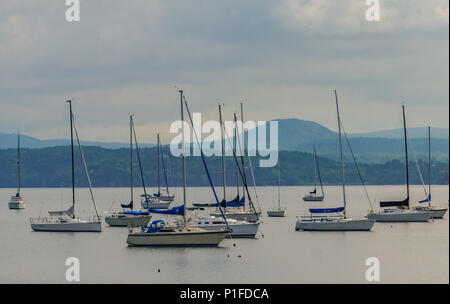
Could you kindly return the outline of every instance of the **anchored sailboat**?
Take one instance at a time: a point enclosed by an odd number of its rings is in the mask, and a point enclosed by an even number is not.
[[[257,210],[256,209],[252,201],[248,188],[248,184],[245,169],[244,157],[245,153],[245,147],[241,147],[239,132],[236,132],[237,138],[237,142],[236,146],[239,146],[241,157],[240,155],[241,164],[239,164],[235,148],[233,151],[233,156],[235,160],[236,167],[243,183],[243,195],[247,194],[247,198],[250,209],[246,211],[245,199],[242,199],[242,206],[240,203],[238,207],[232,207],[226,206],[225,211],[226,217],[229,218],[241,221],[254,222],[259,222],[261,215],[261,211]],[[237,120],[236,112],[234,115],[234,121],[235,129],[239,128],[238,127]],[[220,213],[216,211],[209,215],[216,217],[220,217]],[[243,105],[241,102],[241,119],[243,122]],[[224,138],[222,132],[222,143],[224,143]],[[223,125],[221,122],[221,126],[223,129]],[[245,136],[243,131],[242,133],[244,137]]]
[[[72,110],[72,104],[69,99],[70,118],[71,144],[72,176],[72,205],[69,209],[62,211],[48,211],[50,217],[38,218],[30,218],[31,228],[35,231],[73,232],[101,232],[101,219],[98,213],[92,189],[92,187],[85,160],[82,148],[74,122],[74,116]],[[73,140],[74,131],[76,136],[84,167],[84,170],[88,181],[91,197],[96,215],[93,220],[89,220],[87,221],[76,218],[75,213],[75,187],[74,154],[74,138]]]
[[[121,204],[122,209],[131,209],[120,212],[112,213],[105,216],[105,221],[109,226],[116,227],[138,227],[143,226],[148,224],[151,218],[150,212],[142,211],[134,211],[133,208],[134,202],[133,179],[133,129],[134,131],[133,115],[130,115],[130,202],[127,204]]]
[[[304,201],[323,201],[325,196],[323,186],[322,180],[320,172],[319,164],[316,150],[315,145],[313,146],[314,152],[315,165],[314,180],[314,190],[305,195],[303,198]],[[320,196],[317,193],[317,188],[316,177],[318,176],[320,184],[321,192]]]
[[[144,192],[145,193],[141,195],[141,207],[145,209],[168,209],[171,202],[169,201],[163,201],[158,197],[153,196],[147,193],[144,177],[141,159],[140,156],[140,152],[137,139],[136,132],[133,123],[133,133],[135,140],[135,145],[137,153],[141,179]],[[159,165],[159,160],[158,162],[158,167]]]
[[[8,204],[10,210],[11,209],[25,209],[26,205],[23,200],[20,193],[21,189],[21,172],[20,151],[20,131],[18,134],[17,156],[17,191],[15,196],[12,196]]]
[[[360,219],[360,220],[348,218],[346,209],[347,207],[345,176],[345,170],[343,154],[343,150],[341,128],[341,121],[336,89],[334,92],[336,104],[337,116],[339,133],[340,153],[341,162],[342,182],[343,207],[322,209],[309,209],[311,216],[304,216],[297,220],[295,228],[297,232],[301,230],[306,231],[370,231],[372,228],[375,222],[374,220]],[[336,213],[336,216],[313,216],[313,214],[329,214],[331,213]],[[341,215],[338,213],[344,213]]]
[[[278,201],[278,205],[277,209],[272,210],[268,210],[267,213],[269,217],[285,217],[286,213],[286,208],[282,208],[281,205],[281,194],[280,183],[281,178],[280,169],[280,162],[278,159]]]
[[[172,202],[173,201],[175,197],[174,195],[170,195],[168,183],[167,174],[164,159],[164,157],[161,152],[161,147],[160,136],[161,135],[157,134],[157,145],[158,147],[157,152],[158,150],[157,157],[157,171],[158,189],[158,193],[155,193],[154,196],[155,197],[162,201]],[[160,177],[160,164],[161,162],[163,166],[163,170],[165,181],[166,194],[162,194],[161,192]]]
[[[177,208],[173,208],[170,214],[182,215],[184,220],[182,224],[175,226],[166,226],[163,221],[153,221],[150,226],[143,226],[140,231],[136,232],[132,231],[128,234],[127,243],[131,246],[212,246],[218,246],[231,231],[228,229],[207,230],[195,227],[188,226],[187,222],[185,206],[186,206],[186,168],[185,149],[184,126],[184,107],[183,103],[184,99],[182,90],[180,90],[181,115],[182,129],[182,152],[181,156],[182,160],[183,182],[183,205]],[[169,214],[168,211],[164,211],[150,210],[150,212],[154,212],[162,214]],[[217,203],[220,207],[217,197],[213,188]],[[213,184],[207,171],[211,185]],[[205,162],[204,157],[202,152],[203,163]]]
[[[373,210],[368,214],[368,218],[374,220],[378,222],[425,222],[429,221],[432,217],[432,212],[425,212],[410,210],[410,193],[409,170],[408,145],[405,108],[406,107],[402,106],[403,117],[404,140],[405,146],[405,152],[406,174],[406,186],[407,196],[405,200],[399,201],[380,201],[380,207],[385,209],[378,213],[373,212]],[[394,208],[388,208],[390,207],[396,207]]]
[[[448,208],[441,208],[431,205],[432,200],[431,189],[432,185],[431,187],[432,179],[431,181],[432,172],[431,149],[431,127],[428,127],[428,166],[429,174],[428,193],[426,193],[427,198],[419,202],[421,205],[413,207],[414,210],[426,212],[432,212],[432,215],[434,219],[442,219],[445,215],[448,210]],[[423,205],[427,203],[427,207]]]

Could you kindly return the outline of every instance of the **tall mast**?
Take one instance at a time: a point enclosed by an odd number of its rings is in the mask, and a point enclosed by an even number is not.
[[[341,121],[339,109],[338,99],[336,90],[334,90],[335,97],[336,103],[337,114],[338,124],[339,135],[340,153],[341,162],[342,174],[342,183],[343,193],[344,213],[344,218],[347,218],[346,205],[346,201],[345,180],[345,169],[343,155],[342,135],[341,132]]]
[[[15,196],[19,197],[20,196],[21,184],[21,180],[20,163],[20,132],[18,132],[18,140],[17,157],[18,174],[17,195]]]
[[[73,118],[72,105],[72,101],[70,100],[68,100],[70,112],[70,122],[71,142],[71,152],[72,172],[72,195],[73,211],[72,216],[75,220],[75,183],[74,164],[74,151],[73,132]]]
[[[157,157],[157,171],[158,189],[158,195],[162,194],[161,193],[160,188],[160,153],[161,155],[160,146],[160,136],[158,132],[157,137],[157,144],[158,148]]]
[[[130,206],[132,211],[133,209],[133,203],[134,199],[133,190],[133,119],[133,115],[130,115],[130,196],[131,196],[130,200],[131,206]]]
[[[236,184],[237,196],[238,200],[240,200],[239,181],[239,170],[237,166],[236,168]],[[234,155],[237,155],[237,127],[235,124],[234,133],[234,148],[233,146],[234,151]]]
[[[224,132],[224,127],[222,117],[222,105],[220,104],[218,105],[219,113],[219,120],[221,128],[221,138],[222,158],[222,171],[223,191],[223,201],[225,204],[226,207],[226,178],[225,171],[226,167],[225,166],[225,151]]]
[[[184,215],[184,222],[185,226],[187,224],[186,213],[186,170],[185,151],[185,147],[184,126],[184,114],[183,95],[183,91],[179,89],[180,97],[181,114],[182,132],[182,160],[183,180],[183,195]]]
[[[428,142],[429,149],[428,153],[429,159],[429,183],[428,200],[428,205],[431,206],[431,186],[432,180],[431,176],[432,172],[431,167],[432,169],[431,158],[431,128],[429,125],[428,130],[428,138],[429,144]]]
[[[241,145],[242,151],[241,160],[243,175],[244,180],[243,183],[247,184],[245,166],[244,160],[245,156],[245,144],[246,140],[245,138],[244,119],[243,104],[241,101],[240,106],[241,114],[242,134],[242,141]],[[243,195],[245,198],[245,185],[243,185]],[[244,202],[243,210],[245,211],[246,207]]]
[[[281,207],[281,196],[280,191],[281,193],[280,186],[281,182],[280,179],[281,181],[280,166],[280,161],[278,160],[278,189],[278,208],[280,211]]]
[[[314,146],[315,161],[316,163],[317,173],[319,180],[321,188],[322,196],[324,196],[323,184],[322,181],[319,165],[317,153],[315,145]]]
[[[405,111],[405,107],[406,106],[402,105],[403,116],[404,128],[404,133],[405,149],[406,169],[406,173],[407,191],[408,209],[409,209],[410,188],[409,177],[409,167],[408,148],[407,133],[406,116]]]

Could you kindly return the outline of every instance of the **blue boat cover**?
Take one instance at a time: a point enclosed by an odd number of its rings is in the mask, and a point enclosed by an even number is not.
[[[418,202],[421,203],[431,202],[431,194],[429,194],[428,198],[427,198],[424,200]]]
[[[146,233],[154,233],[158,232],[164,227],[165,223],[163,220],[155,220],[149,225],[151,226],[144,226],[141,228],[146,229],[147,229]]]
[[[310,213],[315,213],[313,214],[322,213],[335,213],[342,212],[344,211],[344,207],[340,207],[338,208],[334,208],[316,209],[309,209]]]
[[[149,212],[137,211],[124,211],[123,214],[136,215],[149,215]]]
[[[151,213],[161,214],[170,215],[184,215],[184,210],[185,212],[184,205],[182,205],[171,209],[165,210],[151,209],[147,210]]]
[[[245,197],[242,197],[240,200],[236,199],[232,201],[227,202],[226,205],[228,207],[243,207],[245,204]]]

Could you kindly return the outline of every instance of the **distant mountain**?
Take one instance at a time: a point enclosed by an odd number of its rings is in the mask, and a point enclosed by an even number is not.
[[[274,121],[278,121],[279,136],[279,150],[290,151],[311,152],[314,144],[317,148],[320,155],[334,159],[338,159],[338,134],[315,122],[296,119],[282,119]],[[404,153],[404,142],[402,136],[402,129],[396,130],[354,134],[348,134],[349,141],[351,145],[353,152],[358,156],[358,160],[366,162],[385,162],[394,159],[402,158]],[[433,157],[440,160],[448,160],[449,148],[448,129],[440,129],[432,128],[432,145]],[[409,143],[418,158],[423,158],[428,152],[427,128],[410,128],[408,133],[410,139]],[[349,159],[351,155],[344,136],[344,148],[346,156]],[[386,134],[386,137],[377,136],[377,134]],[[252,130],[248,132],[256,132]]]
[[[393,138],[397,139],[403,137],[403,129],[395,129],[393,130],[379,131],[364,133],[356,133],[349,135],[352,137],[362,137],[371,138],[375,137],[382,138]],[[418,127],[416,128],[408,128],[408,137],[412,139],[423,138],[428,138],[428,127]],[[449,129],[439,128],[431,128],[431,136],[434,138],[445,139],[449,139]]]
[[[297,119],[278,119],[278,132],[279,150],[286,151],[311,152],[314,144],[316,145],[320,155],[334,159],[338,159],[338,137],[337,133],[315,122]],[[360,161],[378,163],[401,158],[404,152],[402,129],[348,134],[349,140],[355,153]],[[449,160],[449,138],[448,129],[432,128],[432,149],[434,158],[443,161]],[[427,128],[408,128],[410,144],[418,158],[424,158],[428,151]],[[24,148],[38,148],[60,146],[69,144],[69,140],[40,140],[23,134],[21,143]],[[17,135],[0,133],[0,149],[15,148],[17,141]],[[83,145],[94,146],[111,149],[127,148],[129,143],[116,143],[84,141]],[[352,157],[346,144],[344,148],[347,159]],[[153,147],[153,144],[144,144],[143,147]],[[248,131],[250,135],[255,133],[256,129]]]
[[[40,148],[70,145],[70,140],[66,139],[58,139],[42,140],[29,136],[25,135],[21,135],[21,147],[26,148]],[[129,143],[108,142],[86,141],[81,141],[82,144],[86,146],[93,146],[110,149],[116,149],[129,147]],[[17,147],[17,134],[0,133],[0,149],[4,149],[13,148]],[[152,147],[156,145],[152,144],[142,144],[139,146],[146,147]]]

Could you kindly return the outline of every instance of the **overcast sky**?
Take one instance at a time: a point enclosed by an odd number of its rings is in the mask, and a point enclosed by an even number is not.
[[[204,119],[216,119],[217,101],[225,103],[225,116],[230,119],[242,100],[245,104],[246,119],[265,120],[280,118],[298,118],[316,121],[335,131],[336,120],[332,89],[339,91],[344,123],[348,132],[363,132],[401,127],[401,104],[406,103],[409,126],[431,125],[448,129],[449,103],[449,4],[448,0],[381,0],[382,10],[380,23],[370,23],[365,20],[365,0],[193,0],[178,1],[158,0],[81,0],[81,21],[70,23],[65,20],[65,1],[43,0],[0,0],[0,132],[15,132],[20,129],[23,133],[41,138],[67,138],[67,107],[64,101],[72,97],[81,137],[85,140],[128,141],[128,115],[133,112],[141,141],[154,142],[156,131],[167,135],[170,123],[179,118],[178,96],[174,84],[184,89],[189,99],[191,110],[204,113]]]

